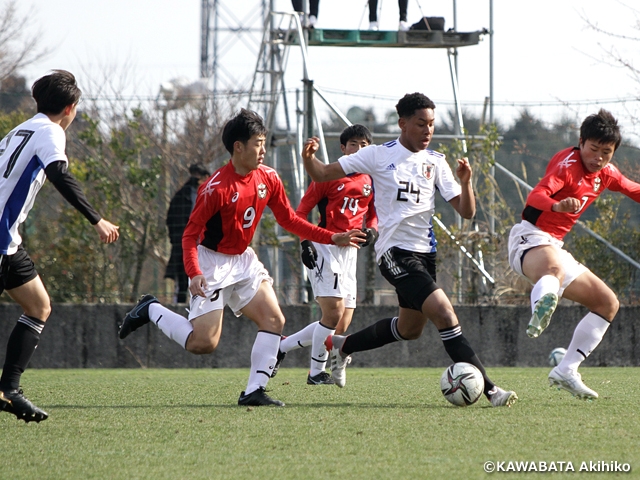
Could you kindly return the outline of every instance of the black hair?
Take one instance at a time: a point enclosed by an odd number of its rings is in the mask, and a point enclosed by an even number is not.
[[[620,128],[616,119],[611,112],[601,108],[598,113],[588,116],[583,122],[580,128],[580,138],[582,143],[591,140],[603,144],[615,143],[615,149],[617,149],[621,143],[622,139]]]
[[[201,178],[209,177],[211,174],[202,163],[198,162],[189,166],[189,172],[192,177]]]
[[[435,103],[423,94],[415,92],[417,93],[407,94],[398,101],[396,108],[397,113],[400,118],[408,118],[413,116],[416,110],[425,109],[435,109]]]
[[[341,145],[346,146],[348,141],[352,139],[362,139],[366,140],[368,144],[372,144],[372,134],[366,126],[359,124],[353,124],[353,125],[346,127],[342,132],[340,136],[340,141]]]
[[[77,104],[82,94],[81,90],[78,87],[74,75],[67,71],[63,70],[53,70],[51,74],[46,75],[37,80],[33,85],[31,91],[37,105],[37,112],[56,115],[61,113],[66,106]]]
[[[252,136],[257,134],[266,136],[267,130],[262,118],[255,112],[243,108],[237,115],[229,120],[223,128],[222,137],[223,144],[229,153],[233,155],[234,148],[234,144],[237,140],[246,145],[246,144]]]

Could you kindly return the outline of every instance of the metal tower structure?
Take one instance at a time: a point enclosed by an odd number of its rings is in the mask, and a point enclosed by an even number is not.
[[[212,79],[212,87],[214,96],[223,91],[231,91],[246,90],[248,80],[254,71],[242,67],[253,62],[237,62],[238,58],[253,59],[258,55],[265,21],[270,10],[270,2],[266,0],[254,0],[253,5],[248,8],[244,8],[244,13],[240,13],[238,8],[234,8],[233,1],[229,0],[201,0],[201,33],[200,56],[200,78]]]

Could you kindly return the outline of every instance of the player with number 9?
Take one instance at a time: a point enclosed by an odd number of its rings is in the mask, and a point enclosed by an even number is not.
[[[282,181],[275,170],[262,164],[266,151],[266,128],[261,117],[254,112],[244,109],[228,121],[223,129],[222,140],[232,159],[200,186],[193,209],[183,235],[183,251],[185,270],[189,277],[191,298],[188,319],[159,304],[158,300],[151,295],[143,295],[137,305],[125,316],[118,335],[122,340],[136,329],[151,321],[166,335],[188,351],[195,354],[210,354],[216,349],[221,335],[224,305],[228,305],[237,317],[243,314],[256,324],[258,331],[251,354],[251,368],[247,386],[238,399],[238,405],[258,406],[263,405],[284,406],[283,402],[270,398],[264,390],[275,366],[278,349],[285,320],[279,307],[270,276],[249,245],[265,208],[269,207],[280,225],[292,233],[323,243],[357,247],[365,235],[356,229],[343,233],[336,233],[317,227],[298,217],[290,206]]]

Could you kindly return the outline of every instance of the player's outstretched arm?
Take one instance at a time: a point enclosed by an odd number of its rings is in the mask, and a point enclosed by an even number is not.
[[[316,158],[315,154],[318,150],[320,145],[318,137],[312,137],[305,142],[302,153],[303,162],[307,172],[312,179],[317,182],[324,182],[345,177],[346,175],[339,162],[328,164],[322,162]]]
[[[119,237],[119,227],[104,219],[101,219],[97,224],[93,225],[95,229],[99,235],[100,239],[103,243],[112,243],[116,241]]]
[[[360,249],[360,244],[366,240],[366,234],[362,230],[356,229],[351,230],[343,233],[337,233],[333,234],[331,238],[334,243],[339,246],[352,246]]]

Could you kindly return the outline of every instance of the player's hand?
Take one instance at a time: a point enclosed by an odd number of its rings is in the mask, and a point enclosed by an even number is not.
[[[471,179],[472,175],[472,169],[469,162],[468,158],[457,159],[458,165],[456,169],[456,174],[459,179],[461,183],[469,183]]]
[[[309,269],[315,269],[317,265],[316,261],[318,257],[317,255],[317,251],[312,242],[308,240],[303,240],[301,243],[302,252],[301,253],[301,258],[304,265]]]
[[[366,234],[361,230],[357,229],[353,229],[349,231],[342,233],[336,233],[332,235],[331,239],[336,245],[341,246],[352,246],[360,249],[360,244],[366,240]]]
[[[363,247],[366,247],[374,244],[376,241],[378,237],[378,233],[376,229],[372,228],[364,228],[363,231],[366,235],[366,240],[359,246]]]
[[[570,213],[574,213],[578,211],[581,207],[581,203],[579,199],[570,197],[564,199],[557,203],[553,204],[551,210],[555,212]]]
[[[116,241],[119,237],[119,227],[104,219],[101,219],[98,223],[93,226],[99,235],[100,239],[103,243],[112,243]]]
[[[320,146],[320,139],[317,137],[310,137],[305,143],[303,147],[302,154],[302,158],[307,159],[312,158],[318,150]]]
[[[206,297],[205,288],[207,287],[207,283],[204,275],[197,275],[191,279],[189,286],[189,290],[192,296]]]

